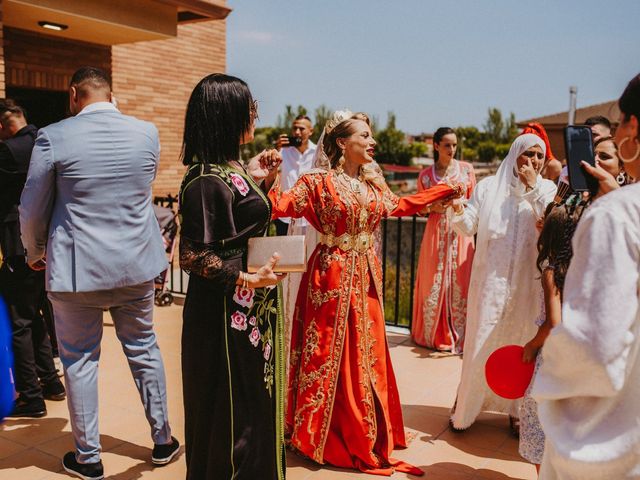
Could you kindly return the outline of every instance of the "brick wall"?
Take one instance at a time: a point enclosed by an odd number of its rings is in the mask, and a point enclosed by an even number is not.
[[[7,27],[4,31],[4,45],[6,68],[6,85],[14,87],[34,88],[61,91],[67,91],[71,76],[77,68],[88,65],[98,67],[108,72],[111,72],[111,51],[110,47],[56,37]]]
[[[178,38],[119,45],[112,47],[112,64],[113,90],[122,112],[155,123],[159,130],[162,149],[159,173],[154,186],[154,194],[177,194],[184,170],[179,158],[182,141],[184,115],[189,96],[196,83],[206,74],[226,71],[226,25],[224,20],[217,20],[178,26]]]

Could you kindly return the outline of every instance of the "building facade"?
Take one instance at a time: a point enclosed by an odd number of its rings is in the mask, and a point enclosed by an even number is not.
[[[159,172],[153,189],[156,195],[176,194],[184,171],[180,161],[184,114],[191,90],[202,77],[213,72],[224,72],[226,68],[226,18],[230,11],[224,1],[186,0],[108,0],[82,0],[0,0],[0,97],[12,98],[25,107],[30,121],[40,127],[65,118],[68,114],[67,90],[71,75],[77,68],[88,65],[102,68],[112,76],[114,94],[121,112],[155,123],[159,130],[162,150]]]

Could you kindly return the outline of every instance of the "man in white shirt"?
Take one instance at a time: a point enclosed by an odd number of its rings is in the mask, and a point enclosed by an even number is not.
[[[293,187],[301,175],[313,168],[313,157],[317,146],[309,139],[313,132],[313,126],[309,117],[305,115],[299,115],[293,120],[291,135],[281,134],[276,143],[276,147],[281,153],[282,159],[280,176],[281,188],[284,192]],[[274,221],[278,236],[288,235],[287,234],[291,218],[282,218]],[[296,224],[300,226],[306,226],[306,222],[304,219],[296,220]]]

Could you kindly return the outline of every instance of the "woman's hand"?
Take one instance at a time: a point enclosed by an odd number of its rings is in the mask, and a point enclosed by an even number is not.
[[[589,174],[598,180],[599,186],[597,196],[601,196],[619,188],[620,186],[612,175],[600,166],[597,160],[595,166],[592,166],[588,163],[582,160],[581,164],[582,168]]]
[[[537,182],[537,177],[538,173],[535,169],[532,164],[531,159],[527,158],[527,162],[518,169],[517,173],[520,180],[527,189],[533,189]]]
[[[449,200],[461,198],[465,195],[466,191],[466,185],[463,183],[457,182],[459,183],[448,184],[454,191],[448,198],[447,200]]]
[[[454,214],[458,215],[462,215],[464,211],[464,203],[462,199],[461,198],[457,198],[450,202],[449,206],[453,208]]]
[[[427,207],[429,213],[436,213],[441,214],[445,213],[447,209],[450,204],[450,202],[446,201],[436,201]]]
[[[251,288],[260,288],[275,285],[284,279],[287,275],[282,273],[278,274],[273,271],[280,258],[279,253],[274,253],[267,263],[260,268],[256,273],[248,274],[248,286]]]
[[[523,353],[522,358],[523,363],[531,363],[535,360],[538,353],[541,348],[535,344],[533,340],[532,340],[526,344],[525,344]]]
[[[270,150],[265,150],[249,160],[247,168],[248,172],[256,182],[272,179],[278,171],[278,168],[282,161],[282,158],[279,152],[275,148]]]

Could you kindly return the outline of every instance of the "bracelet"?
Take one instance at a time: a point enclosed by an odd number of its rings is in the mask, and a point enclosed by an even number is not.
[[[241,282],[241,286],[243,289],[247,289],[248,288],[249,278],[249,274],[241,271],[240,273],[239,271],[239,275]]]

